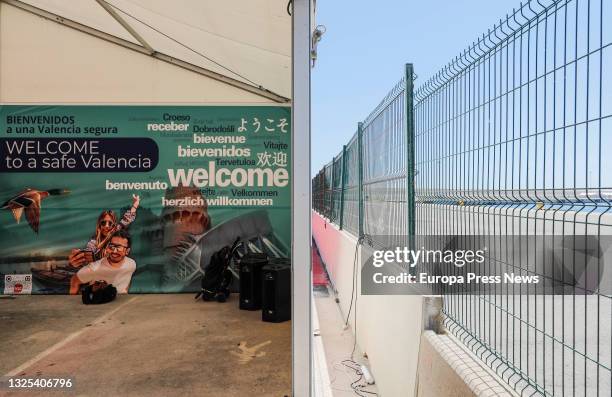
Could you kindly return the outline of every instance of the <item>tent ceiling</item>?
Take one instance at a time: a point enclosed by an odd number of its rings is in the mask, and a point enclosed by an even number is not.
[[[291,18],[287,13],[287,0],[176,0],[170,2],[166,0],[106,0],[121,18],[126,22],[156,51],[254,86],[259,86],[285,97],[290,97],[291,79]],[[24,0],[25,3],[131,42],[140,43],[95,0],[81,0],[77,3],[63,0]]]

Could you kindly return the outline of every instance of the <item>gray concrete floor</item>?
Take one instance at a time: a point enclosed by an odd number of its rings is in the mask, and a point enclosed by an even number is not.
[[[318,317],[318,323],[319,329],[315,331],[316,338],[322,338],[325,354],[325,358],[329,375],[329,388],[333,397],[353,397],[357,395],[351,388],[351,383],[357,380],[358,376],[354,372],[342,365],[343,360],[350,359],[355,339],[351,328],[344,329],[344,320],[333,295],[314,292],[314,300]],[[371,366],[358,345],[356,345],[353,360],[369,367]],[[376,385],[369,385],[364,389],[372,393],[377,393],[377,389]],[[361,394],[374,396],[374,394],[361,393]]]
[[[20,296],[15,299],[0,299],[0,374],[13,373],[18,376],[60,377],[67,376],[74,378],[75,388],[71,391],[10,392],[0,389],[0,396],[26,395],[133,396],[287,396],[291,394],[291,322],[277,324],[261,322],[261,311],[250,312],[238,310],[238,297],[234,293],[226,303],[194,301],[192,294],[171,295],[125,295],[106,305],[82,305],[78,296]],[[255,351],[259,356],[243,360],[239,345],[242,341],[249,347],[266,343]]]

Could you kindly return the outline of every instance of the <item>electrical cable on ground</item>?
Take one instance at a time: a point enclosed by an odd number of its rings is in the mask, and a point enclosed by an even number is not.
[[[334,384],[337,380],[335,374],[330,383],[332,389],[340,391],[351,391],[361,397],[379,396],[376,392],[366,390],[370,385],[363,383],[364,379],[364,375],[359,363],[353,360],[354,354],[356,348],[357,330],[357,308],[359,291],[357,289],[358,280],[357,273],[357,255],[359,247],[363,242],[366,236],[362,236],[357,241],[354,253],[351,299],[344,325],[345,329],[348,325],[351,313],[354,304],[355,315],[353,345],[350,359],[345,359],[334,362],[332,366],[335,371],[339,370],[338,366],[340,364],[346,368],[351,369],[359,377],[355,380],[352,380],[345,368],[344,373],[350,382],[351,390],[335,387]]]
[[[362,245],[365,236],[361,236],[357,241],[357,244],[355,248],[354,256],[353,269],[353,275],[351,296],[351,300],[345,323],[345,327],[347,327],[350,316],[351,311],[353,307],[353,300],[354,302],[354,341],[352,350],[350,358],[353,359],[356,347],[357,335],[357,305],[359,292],[357,289],[358,280],[357,267],[357,254],[359,246]]]
[[[356,272],[357,254],[359,245],[362,244],[363,238],[363,236],[357,240],[357,242],[354,253],[353,272],[352,279],[353,283],[352,284],[351,299],[350,303],[349,308],[345,322],[345,326],[348,326],[348,322],[350,317],[350,314],[352,309],[355,290],[356,277]]]
[[[360,383],[363,381],[364,377],[358,363],[352,360],[343,359],[345,360],[338,360],[333,362],[332,366],[333,370],[344,374],[351,387],[350,389],[336,386],[334,385],[337,380],[336,372],[332,372],[333,377],[330,381],[330,386],[332,390],[347,392],[352,392],[362,397],[367,397],[361,393],[366,393],[375,396],[379,395],[377,393],[366,389],[371,385]],[[356,381],[352,378],[355,374],[360,377]],[[349,373],[348,369],[352,370]]]
[[[344,360],[340,363],[349,369],[353,370],[358,377],[358,379],[352,382],[350,386],[354,393],[361,397],[366,397],[364,393],[375,396],[379,395],[375,392],[364,389],[368,387],[367,383],[365,384],[361,383],[364,378],[363,372],[360,367],[360,364],[351,359],[352,360]]]

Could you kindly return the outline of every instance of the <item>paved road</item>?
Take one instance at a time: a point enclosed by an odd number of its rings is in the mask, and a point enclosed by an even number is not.
[[[0,299],[0,357],[1,374],[14,373],[21,376],[72,376],[75,380],[75,390],[69,395],[98,396],[177,396],[194,395],[217,396],[289,396],[291,389],[291,322],[276,324],[261,322],[261,312],[238,311],[237,296],[233,295],[226,304],[195,302],[191,294],[183,295],[143,295],[121,296],[115,301],[106,305],[84,306],[76,296],[25,296],[12,300]],[[243,341],[247,348],[264,343],[255,353],[265,352],[263,356],[256,357],[243,364],[239,345]],[[0,396],[25,395],[0,391]],[[66,392],[52,392],[44,395],[66,395]],[[39,392],[26,395],[43,395]]]

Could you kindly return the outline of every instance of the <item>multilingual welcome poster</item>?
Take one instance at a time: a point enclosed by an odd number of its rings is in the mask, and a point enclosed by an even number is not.
[[[291,228],[290,167],[291,111],[287,106],[28,106],[0,105],[0,170],[2,174],[0,224],[0,292],[46,294],[74,292],[75,281],[92,281],[98,278],[112,277],[124,293],[194,291],[199,289],[199,280],[213,253],[240,238],[245,247],[279,257],[289,257]],[[119,263],[115,268],[105,267],[106,261]]]

